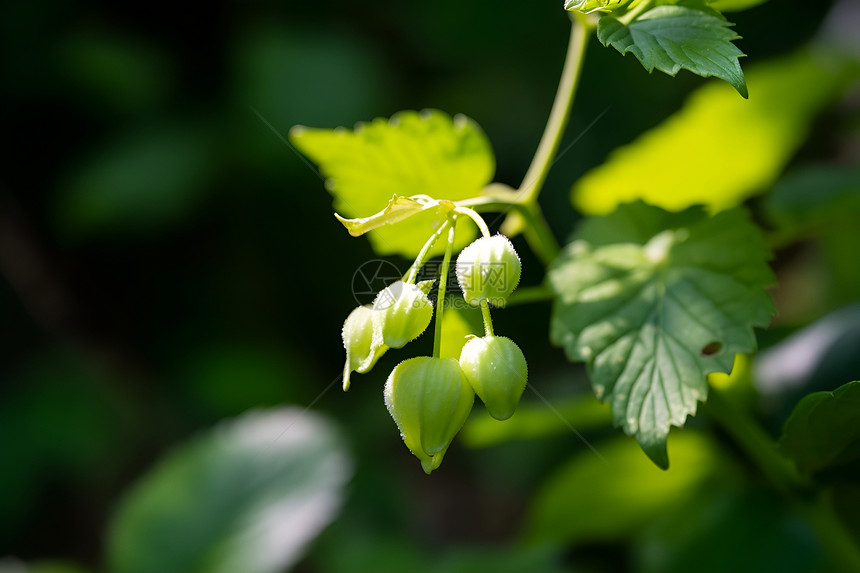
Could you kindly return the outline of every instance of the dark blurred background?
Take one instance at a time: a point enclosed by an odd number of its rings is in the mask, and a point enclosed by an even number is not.
[[[55,2],[45,1],[0,4],[1,118],[6,141],[0,174],[0,429],[0,554],[26,559],[66,558],[94,567],[102,558],[105,529],[121,493],[171,446],[220,420],[256,407],[291,403],[331,414],[345,432],[357,466],[341,528],[369,532],[434,552],[463,544],[504,544],[515,537],[535,483],[563,456],[583,446],[571,436],[476,453],[453,447],[440,473],[429,480],[402,444],[381,400],[385,374],[404,355],[386,356],[373,373],[357,378],[349,395],[330,385],[342,369],[341,324],[354,305],[350,282],[358,265],[375,257],[366,241],[351,239],[332,216],[331,201],[320,180],[255,113],[254,109],[283,137],[294,124],[331,128],[426,106],[471,116],[485,129],[497,156],[496,180],[516,186],[528,166],[552,103],[570,28],[560,2],[471,1],[334,3],[257,1],[189,5],[162,3]],[[553,169],[541,201],[558,237],[569,235],[577,221],[567,195],[570,183],[620,145],[673,112],[704,79],[682,72],[675,78],[645,72],[634,58],[604,49],[593,40],[565,142],[573,141],[600,113],[606,113]],[[734,15],[747,66],[801,46],[816,32],[831,3],[784,0]],[[504,329],[520,333],[534,383],[549,397],[571,395],[587,388],[580,366],[571,366],[545,341],[549,304],[511,308],[497,319]],[[539,263],[518,241],[526,265],[525,285],[540,281]],[[328,570],[317,555],[327,547],[325,538],[302,566],[309,571]],[[623,553],[607,559],[622,569],[627,562]],[[428,349],[431,341],[421,339],[413,353]],[[347,536],[334,530],[330,546]]]

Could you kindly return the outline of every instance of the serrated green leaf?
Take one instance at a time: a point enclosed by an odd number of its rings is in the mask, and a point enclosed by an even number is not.
[[[748,220],[747,212],[739,208],[710,217],[699,206],[674,214],[640,202],[623,206],[610,216],[588,220],[549,271],[549,281],[556,295],[551,324],[551,340],[564,347],[569,360],[586,362],[595,395],[611,404],[613,422],[635,437],[649,456],[662,468],[668,465],[664,443],[672,425],[680,426],[707,395],[707,373],[731,371],[735,353],[752,352],[757,345],[752,326],[766,326],[775,308],[765,288],[774,282],[760,230]]]
[[[730,29],[731,24],[717,12],[700,3],[695,8],[687,5],[659,6],[647,11],[627,25],[612,17],[604,17],[599,21],[597,31],[599,39],[604,46],[612,45],[622,54],[633,53],[649,73],[656,69],[673,76],[682,68],[704,77],[714,76],[729,82],[745,99],[748,95],[743,73],[738,60],[744,53],[731,43],[740,37]]]
[[[860,381],[855,381],[846,384],[831,392],[816,392],[805,397],[799,402],[786,422],[779,443],[781,450],[795,460],[798,467],[803,473],[811,473],[860,459]]]
[[[299,559],[305,544],[332,520],[341,503],[343,488],[352,468],[341,439],[330,422],[315,414],[295,407],[246,413],[181,446],[144,477],[123,501],[112,524],[108,550],[108,569],[113,573],[162,573],[169,572],[224,573],[278,573]]]
[[[538,491],[526,522],[525,538],[534,543],[562,543],[566,545],[597,541],[610,541],[624,539],[661,516],[688,503],[711,478],[725,484],[738,481],[738,471],[707,437],[693,430],[673,437],[670,445],[675,461],[673,471],[664,473],[644,459],[629,439],[620,437],[596,443],[595,447],[602,459],[589,450],[583,449],[557,470]]]
[[[378,118],[367,124],[360,124],[352,131],[341,128],[333,130],[296,127],[290,133],[290,141],[303,153],[319,165],[321,173],[326,177],[326,186],[335,198],[335,210],[347,217],[364,217],[383,210],[393,195],[410,196],[422,194],[438,199],[459,200],[479,196],[482,188],[490,182],[495,170],[495,161],[489,142],[480,128],[473,120],[461,115],[452,118],[442,111],[426,110],[422,112],[408,111],[400,112],[390,119]],[[380,254],[398,253],[408,257],[415,256],[434,229],[435,213],[427,212],[413,216],[408,226],[375,229],[368,235],[375,250]],[[474,229],[462,226],[458,230],[455,248],[466,246],[474,237]],[[440,241],[432,252],[436,255],[444,250],[444,241]]]
[[[663,208],[678,211],[695,204],[704,204],[713,212],[741,204],[746,198],[766,190],[774,183],[795,151],[806,138],[815,115],[842,90],[856,73],[854,65],[832,54],[804,50],[794,55],[751,68],[747,78],[754,97],[749,100],[740,99],[725,83],[710,83],[695,92],[680,111],[633,142],[615,150],[606,162],[589,172],[574,185],[571,196],[574,206],[586,215],[610,214],[620,204],[640,199]]]

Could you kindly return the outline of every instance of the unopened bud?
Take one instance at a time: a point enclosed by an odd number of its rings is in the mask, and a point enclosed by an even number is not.
[[[449,445],[468,417],[474,402],[474,392],[464,376],[457,359],[451,358],[415,357],[402,362],[396,366],[388,378],[384,392],[385,402],[389,412],[399,428],[405,444],[421,462],[424,470],[428,474],[438,467]]]
[[[418,286],[398,281],[384,289],[378,294],[373,304],[375,336],[381,340],[385,345],[394,348],[400,348],[417,337],[424,332],[431,322],[433,314],[433,307],[426,293],[429,288],[429,284],[421,282]]]
[[[521,274],[521,262],[510,240],[502,234],[489,237],[483,237],[476,240],[464,249],[458,257],[456,265],[456,274],[465,299],[469,304],[478,306],[484,299],[494,306],[503,306],[519,282]]]
[[[374,340],[374,332],[373,319],[374,313],[370,305],[358,307],[352,311],[344,323],[342,331],[343,344],[346,351],[346,362],[344,367],[343,384],[343,389],[348,391],[350,384],[350,376],[353,371],[361,373],[368,372],[388,348],[379,340]]]
[[[509,419],[515,411],[527,382],[527,363],[521,350],[510,338],[495,336],[486,336],[482,338],[475,337],[466,342],[462,350],[459,361],[462,370],[475,392],[484,403],[490,415],[499,420]]]

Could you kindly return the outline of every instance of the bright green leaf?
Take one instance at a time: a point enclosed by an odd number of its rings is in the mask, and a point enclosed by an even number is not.
[[[621,206],[613,215],[589,220],[551,268],[549,278],[556,295],[551,324],[551,340],[565,349],[569,360],[586,362],[593,388],[599,399],[610,402],[614,423],[636,438],[647,454],[661,467],[668,467],[665,444],[671,425],[680,426],[707,395],[706,375],[712,372],[730,372],[735,354],[755,351],[756,341],[752,326],[766,326],[775,308],[765,288],[774,282],[760,230],[748,220],[746,212],[739,208],[710,217],[699,206],[676,214],[640,203]]]
[[[799,402],[786,422],[780,440],[781,450],[795,460],[799,469],[806,473],[810,473],[847,463],[860,458],[860,380],[843,385],[832,392],[816,392],[805,397]]]
[[[572,197],[574,205],[585,214],[609,214],[620,204],[641,199],[648,203],[672,210],[681,210],[695,204],[704,204],[713,212],[738,205],[753,194],[765,191],[773,184],[795,151],[806,138],[815,114],[839,93],[852,75],[850,65],[831,55],[806,50],[790,57],[752,68],[747,75],[752,97],[748,100],[741,99],[724,84],[710,83],[694,93],[682,110],[632,143],[614,151],[607,162],[589,172],[574,185]]]
[[[335,217],[347,228],[351,236],[357,237],[383,226],[396,224],[423,211],[433,209],[438,213],[450,211],[454,208],[454,204],[446,201],[442,205],[437,201],[425,198],[402,197],[395,195],[384,209],[378,213],[365,218],[346,219],[336,213]]]
[[[343,447],[330,423],[311,412],[292,408],[251,412],[185,444],[160,463],[136,485],[122,503],[113,524],[109,542],[108,560],[112,573],[162,573],[166,572],[225,573],[277,573],[296,561],[306,543],[331,521],[341,502],[343,486],[352,470]]]
[[[422,112],[404,111],[388,119],[378,118],[369,123],[357,125],[354,131],[339,128],[334,130],[294,127],[289,138],[301,152],[317,163],[326,179],[326,187],[333,194],[335,210],[347,217],[365,217],[383,210],[393,195],[410,196],[422,194],[438,199],[460,200],[480,195],[482,188],[490,182],[495,170],[495,161],[488,139],[474,121],[460,114],[452,118],[442,111],[426,110]],[[413,216],[408,226],[375,229],[368,234],[373,247],[380,254],[398,253],[408,257],[415,256],[428,237],[433,233],[434,213],[428,212]],[[463,227],[458,230],[456,247],[466,246],[474,237],[474,229]],[[444,250],[444,241],[440,241],[433,252],[437,254]]]
[[[728,82],[744,97],[748,96],[743,74],[738,59],[744,54],[732,42],[740,37],[730,29],[731,24],[717,12],[709,9],[704,3],[694,5],[659,6],[647,11],[627,25],[612,17],[603,17],[598,24],[598,38],[604,46],[612,45],[622,54],[633,53],[650,74],[655,68],[674,77],[680,69],[685,69],[704,77],[715,76]]]
[[[566,0],[564,6],[565,10],[578,12],[588,14],[599,11],[604,12],[610,12],[621,7],[631,1],[629,0]]]
[[[585,542],[618,540],[640,530],[642,526],[686,503],[711,479],[723,483],[737,478],[736,470],[707,438],[693,430],[673,436],[671,446],[674,463],[672,472],[662,472],[647,461],[629,440],[620,437],[594,444],[602,459],[590,450],[583,449],[553,474],[536,495],[526,525],[526,538],[534,542],[574,544]]]

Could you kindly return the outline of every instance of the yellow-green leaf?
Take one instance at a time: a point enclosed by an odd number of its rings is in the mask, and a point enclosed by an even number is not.
[[[671,472],[662,472],[640,455],[632,441],[621,437],[596,443],[595,447],[601,457],[584,448],[557,470],[538,491],[526,522],[526,539],[535,542],[559,542],[567,545],[593,541],[605,541],[622,539],[686,503],[710,480],[719,480],[724,483],[738,480],[738,471],[714,444],[702,434],[693,430],[673,436],[670,446],[675,463]]]
[[[326,187],[335,198],[334,205],[336,211],[347,217],[365,217],[383,210],[393,195],[405,196],[426,195],[436,199],[458,200],[479,196],[483,187],[491,181],[495,168],[495,160],[488,140],[480,128],[473,120],[461,115],[452,117],[438,110],[400,112],[390,119],[378,118],[366,124],[358,124],[355,129],[313,129],[297,126],[290,132],[290,140],[299,150],[319,165],[320,171],[326,179]],[[437,217],[435,213],[429,211],[413,215],[408,226],[376,228],[367,235],[378,254],[398,254],[414,257],[430,235]],[[463,227],[458,229],[456,247],[466,246],[474,236],[474,228]],[[444,250],[444,240],[434,247],[434,255]]]
[[[343,217],[336,213],[335,217],[340,221],[352,236],[357,237],[385,225],[391,225],[402,221],[424,210],[439,207],[439,202],[430,200],[422,200],[418,198],[402,197],[395,195],[383,210],[369,217],[349,219]],[[454,205],[450,202],[445,202],[449,205],[448,210],[453,209]]]
[[[680,111],[630,144],[616,149],[605,163],[589,172],[573,186],[572,197],[573,205],[585,214],[608,214],[620,204],[640,199],[668,210],[679,211],[695,204],[705,204],[712,213],[735,206],[754,194],[767,190],[805,139],[816,114],[844,88],[853,66],[832,56],[809,49],[780,60],[751,68],[747,73],[750,100],[740,99],[728,85],[711,82],[695,92]]]

